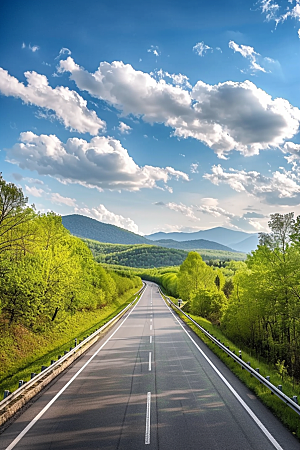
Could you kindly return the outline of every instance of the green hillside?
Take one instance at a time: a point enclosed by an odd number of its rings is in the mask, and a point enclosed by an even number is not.
[[[181,265],[187,256],[187,251],[182,250],[170,249],[153,245],[149,245],[141,244],[133,245],[115,244],[103,243],[93,240],[83,239],[91,250],[97,262],[104,264],[141,268],[145,268],[173,266]],[[225,251],[219,250],[199,249],[198,251],[204,260],[208,261],[217,259],[222,260],[227,260],[232,259],[237,260],[241,260],[245,259],[245,254],[243,253]]]
[[[187,252],[182,250],[169,249],[152,245],[137,244],[137,245],[112,244],[102,243],[85,239],[84,240],[91,250],[97,262],[102,263],[109,264],[132,267],[145,268],[157,267],[174,266],[180,265],[187,258]]]
[[[100,242],[122,244],[151,244],[153,243],[142,236],[110,224],[103,223],[91,218],[76,214],[71,215],[62,216],[62,222],[65,228],[67,228],[73,235],[84,238],[95,240]]]

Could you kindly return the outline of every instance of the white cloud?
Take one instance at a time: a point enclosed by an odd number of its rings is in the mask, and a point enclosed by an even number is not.
[[[109,137],[95,137],[89,142],[83,139],[71,138],[64,144],[54,135],[36,135],[31,132],[20,133],[20,143],[14,145],[7,153],[8,160],[12,163],[18,164],[22,169],[36,170],[40,175],[50,175],[65,183],[78,183],[87,187],[95,187],[100,190],[104,189],[137,191],[143,188],[161,188],[157,183],[162,182],[165,186],[171,178],[189,180],[188,175],[171,167],[162,168],[146,165],[140,168],[128,154],[119,141]]]
[[[161,69],[150,73],[151,76],[155,77],[159,80],[164,79],[162,78],[167,78],[171,80],[175,86],[182,86],[188,88],[192,88],[191,84],[189,82],[189,78],[181,73],[177,74],[171,74],[168,72]]]
[[[288,0],[292,7],[286,5],[284,9],[279,4],[272,0],[260,0],[258,3],[260,4],[260,8],[262,12],[266,17],[266,21],[273,21],[276,23],[276,27],[280,23],[285,21],[289,18],[294,19],[300,21],[300,4],[299,0]],[[298,33],[299,36],[299,30]]]
[[[203,198],[200,205],[197,208],[197,210],[205,214],[208,214],[218,218],[223,217],[227,219],[231,219],[235,217],[236,217],[235,214],[229,212],[218,206],[218,199],[212,198]]]
[[[119,126],[118,128],[121,134],[129,134],[131,132],[132,128],[128,125],[121,121],[119,122]]]
[[[30,46],[32,45],[30,43],[28,46],[28,49],[32,51],[34,53],[40,49],[41,48],[37,45]],[[24,49],[27,47],[25,43],[23,41],[22,46],[21,48]]]
[[[265,72],[267,71],[256,62],[257,56],[260,56],[260,54],[254,51],[254,48],[249,46],[244,45],[240,45],[240,46],[233,41],[229,41],[229,47],[235,51],[233,52],[237,52],[240,53],[243,57],[248,59],[250,62],[250,68],[255,71],[260,71]]]
[[[62,48],[59,52],[58,56],[54,59],[57,59],[62,56],[65,55],[71,56],[69,55],[71,55],[71,51],[67,48]]]
[[[29,49],[33,52],[35,52],[39,50],[40,48],[40,47],[36,45],[32,46],[29,44]]]
[[[198,173],[198,168],[199,164],[197,163],[192,163],[190,167],[191,173]]]
[[[50,111],[54,111],[56,118],[63,122],[66,127],[76,130],[81,133],[87,132],[93,135],[98,134],[98,131],[105,129],[105,122],[98,118],[95,112],[87,109],[87,102],[77,92],[70,90],[66,87],[58,86],[55,88],[50,87],[46,76],[33,72],[24,72],[27,82],[26,86],[8,73],[5,69],[0,68],[0,93],[6,96],[11,96],[19,98],[26,103],[35,105]]]
[[[42,197],[45,193],[45,191],[34,186],[30,187],[27,185],[25,185],[25,190],[27,194],[36,197]]]
[[[134,69],[131,65],[116,61],[112,63],[102,62],[95,73],[89,73],[75,63],[73,59],[69,57],[59,63],[59,72],[71,72],[71,79],[75,81],[79,89],[88,91],[92,96],[107,101],[122,111],[123,115],[135,115],[150,123],[163,123],[174,130],[173,134],[179,138],[193,138],[201,141],[213,149],[223,159],[230,150],[236,150],[246,155],[258,154],[260,150],[279,146],[287,139],[291,139],[298,131],[300,116],[300,110],[290,104],[287,100],[280,98],[274,99],[264,91],[250,81],[240,82],[229,81],[215,85],[209,85],[199,80],[190,92],[179,86],[174,86],[161,79],[157,81],[148,74]]]
[[[156,57],[160,56],[161,53],[158,46],[151,45],[149,49],[146,51],[149,53],[153,53]]]
[[[76,200],[68,197],[64,197],[62,196],[58,193],[52,193],[51,196],[51,202],[55,204],[71,206],[72,207],[76,207]]]
[[[229,43],[229,47],[236,52],[241,54],[242,56],[250,61],[250,71],[254,73],[258,71],[266,73],[270,73],[274,71],[278,72],[282,70],[279,62],[274,60],[269,57],[262,57],[259,53],[255,51],[253,47],[244,45],[239,45],[232,40]]]
[[[300,177],[291,171],[282,170],[281,173],[279,170],[272,173],[272,176],[265,176],[256,171],[248,171],[231,169],[227,173],[220,165],[212,167],[212,174],[204,174],[204,178],[210,180],[214,185],[227,184],[234,190],[238,192],[245,192],[258,198],[264,199],[267,203],[277,205],[285,204],[294,205],[300,203]]]
[[[195,208],[192,206],[187,206],[182,203],[176,204],[178,203],[171,202],[167,203],[159,202],[157,204],[158,206],[162,206],[174,211],[179,212],[188,218],[192,220],[200,221],[200,219],[199,218],[195,216]]]
[[[99,221],[117,226],[138,234],[139,232],[138,226],[131,218],[126,218],[121,215],[116,214],[106,209],[106,208],[102,203],[98,207],[90,208],[74,208],[74,212],[77,214],[81,214],[95,219]]]
[[[209,50],[213,51],[213,49],[207,45],[202,42],[204,41],[198,43],[193,47],[193,51],[197,53],[197,55],[201,56],[201,57],[205,55],[205,53]]]

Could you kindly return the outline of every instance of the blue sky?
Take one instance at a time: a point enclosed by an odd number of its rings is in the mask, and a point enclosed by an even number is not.
[[[300,140],[299,136],[300,108],[299,74],[300,64],[300,0],[218,1],[156,1],[148,2],[126,1],[27,1],[5,0],[1,3],[0,28],[0,170],[5,180],[19,185],[39,212],[54,211],[62,215],[78,213],[143,234],[159,231],[193,231],[220,226],[251,232],[266,231],[269,214],[276,212],[300,214]]]

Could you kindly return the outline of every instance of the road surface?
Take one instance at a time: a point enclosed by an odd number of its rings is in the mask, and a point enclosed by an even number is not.
[[[169,450],[195,449],[216,450],[300,450],[300,444],[293,436],[218,359],[187,326],[178,319],[163,301],[155,284],[147,282],[147,287],[135,308],[118,322],[110,332],[96,344],[53,384],[0,435],[0,450],[54,450],[62,449],[77,450],[90,449],[113,450],[117,449],[128,450],[154,449]]]

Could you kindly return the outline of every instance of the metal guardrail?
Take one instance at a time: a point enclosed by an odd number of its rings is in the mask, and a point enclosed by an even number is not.
[[[11,393],[5,398],[0,402],[0,413],[7,408],[9,404],[13,403],[15,401],[24,394],[24,392],[30,389],[37,383],[43,379],[58,367],[65,361],[76,353],[85,346],[102,332],[128,310],[132,307],[135,302],[140,294],[142,293],[146,286],[143,282],[143,287],[135,294],[136,298],[114,317],[108,322],[82,341],[71,350],[52,364],[33,377],[32,379],[26,382],[12,393]],[[78,340],[76,338],[75,342]]]
[[[206,329],[201,326],[193,319],[187,314],[183,311],[167,296],[162,292],[159,286],[159,290],[162,296],[177,310],[186,317],[199,329],[213,342],[229,356],[235,361],[240,364],[242,368],[246,370],[261,383],[266,386],[269,390],[295,411],[300,416],[300,407],[297,403],[297,397],[291,398],[284,394],[279,388],[274,385],[267,379],[260,374],[247,363],[243,361],[241,357],[237,355],[233,352],[216,338],[209,333]]]

